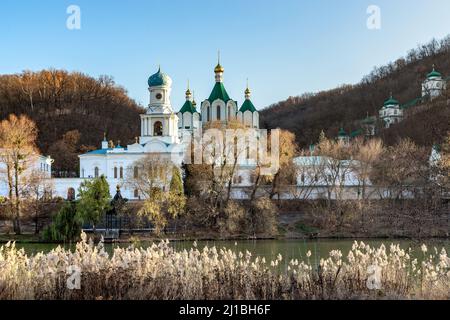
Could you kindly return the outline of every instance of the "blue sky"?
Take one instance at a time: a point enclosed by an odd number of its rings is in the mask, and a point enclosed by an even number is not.
[[[51,67],[83,72],[93,76],[109,75],[128,90],[130,96],[143,105],[148,103],[146,79],[156,71],[158,64],[173,78],[172,104],[177,111],[181,107],[188,78],[199,102],[208,97],[214,83],[213,69],[217,61],[217,50],[221,50],[221,62],[225,69],[225,85],[230,96],[242,103],[246,80],[248,77],[255,105],[261,108],[293,95],[329,89],[345,83],[356,83],[375,66],[381,65],[406,54],[408,50],[434,38],[441,38],[450,33],[450,1],[446,0],[309,0],[190,0],[109,0],[47,0],[43,1],[21,0],[0,0],[0,73],[17,73],[23,70],[38,70]],[[73,3],[81,8],[81,30],[66,29],[67,7]],[[381,10],[381,30],[369,30],[365,24],[369,16],[366,12],[369,5],[378,5]]]

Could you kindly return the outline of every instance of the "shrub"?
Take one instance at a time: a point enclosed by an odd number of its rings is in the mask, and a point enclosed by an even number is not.
[[[110,201],[111,197],[109,191],[109,186],[107,181],[105,177],[101,176],[92,180],[85,180],[81,185],[79,189],[79,200],[77,204],[77,211],[80,215],[84,222],[89,222],[95,227],[103,216],[110,208]]]
[[[80,234],[83,221],[79,214],[77,212],[77,207],[76,203],[72,202],[67,202],[55,216],[52,224],[45,229],[42,236],[45,241],[58,242],[71,242],[77,239]]]

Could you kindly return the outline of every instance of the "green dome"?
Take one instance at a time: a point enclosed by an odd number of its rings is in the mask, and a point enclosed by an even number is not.
[[[149,87],[160,86],[170,86],[172,83],[172,79],[166,74],[160,71],[162,70],[159,68],[157,73],[156,73],[149,77],[148,81],[148,85]]]
[[[442,77],[442,74],[437,71],[433,69],[433,71],[428,74],[427,77],[427,78]]]
[[[395,105],[399,105],[399,101],[395,99],[392,96],[384,102],[384,106]]]

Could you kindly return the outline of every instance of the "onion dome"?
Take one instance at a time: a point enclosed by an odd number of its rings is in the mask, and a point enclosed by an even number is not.
[[[214,71],[217,75],[217,73],[222,73],[224,72],[224,68],[221,66],[220,61],[220,50],[218,53],[218,61],[217,65],[214,70]]]
[[[390,106],[394,106],[399,105],[399,101],[393,98],[392,93],[390,97],[390,98],[385,101],[384,104],[385,107]]]
[[[193,98],[192,103],[194,107],[195,108],[197,104],[195,100],[195,92],[193,92]]]
[[[435,70],[434,66],[432,72],[430,72],[427,76],[428,79],[433,78],[441,78],[442,76],[442,74]]]
[[[186,100],[179,112],[183,114],[187,112],[192,113],[197,113],[195,106],[193,101],[191,100],[192,96],[191,92],[189,88],[189,80],[188,82],[188,87],[186,93]]]
[[[245,91],[245,100],[240,109],[239,108],[239,112],[245,113],[243,112],[248,111],[252,112],[257,112],[257,111],[250,99],[251,95],[251,92],[247,83],[247,87]]]
[[[219,64],[221,63],[218,63],[214,70],[215,73],[222,73],[224,72],[224,68]]]
[[[188,79],[187,89],[185,93],[186,99],[189,100],[190,100],[191,96],[192,98],[192,92],[191,94],[189,81]]]
[[[149,87],[162,86],[171,86],[172,82],[172,79],[166,74],[162,72],[161,73],[161,68],[159,68],[157,73],[156,73],[149,77],[148,81],[148,85]]]

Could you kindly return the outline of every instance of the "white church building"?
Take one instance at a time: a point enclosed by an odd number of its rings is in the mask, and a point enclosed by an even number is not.
[[[410,105],[414,106],[427,101],[433,100],[443,95],[447,88],[447,82],[450,81],[450,77],[445,78],[441,73],[436,70],[434,64],[431,72],[427,74],[425,79],[422,83],[421,97],[403,105],[401,105],[399,101],[393,98],[392,93],[389,99],[386,100],[379,112],[379,118],[384,124],[385,128],[388,128],[402,121],[405,117],[405,111]]]
[[[196,108],[196,103],[188,86],[185,96],[186,100],[179,112],[175,112],[170,101],[172,82],[171,78],[160,69],[148,79],[148,86],[150,101],[145,113],[141,115],[141,134],[133,144],[125,146],[118,145],[111,148],[105,136],[98,149],[79,156],[80,162],[79,178],[61,178],[53,179],[54,190],[56,196],[66,198],[70,190],[76,192],[83,180],[102,176],[106,177],[110,187],[110,193],[114,195],[117,185],[121,186],[122,195],[126,198],[136,200],[142,198],[137,190],[129,190],[124,183],[127,173],[134,172],[133,163],[149,154],[161,156],[172,160],[175,165],[181,166],[184,158],[186,147],[182,140],[183,134],[190,133],[211,121],[218,121],[226,125],[229,120],[241,120],[247,127],[259,128],[259,115],[250,98],[251,93],[248,87],[245,91],[245,99],[240,109],[237,101],[230,98],[223,83],[223,77],[224,69],[219,62],[214,70],[215,76],[215,83],[209,98],[202,102],[200,112]],[[246,183],[237,179],[237,182]]]

